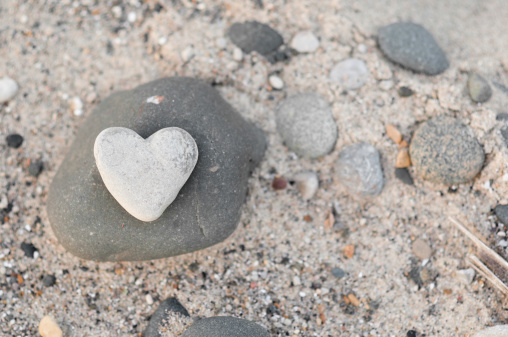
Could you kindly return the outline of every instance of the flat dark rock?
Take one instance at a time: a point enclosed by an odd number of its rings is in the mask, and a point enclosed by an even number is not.
[[[380,47],[384,54],[392,61],[416,72],[422,72],[431,75],[436,75],[442,73],[449,67],[449,63],[445,54],[433,37],[423,26],[409,22],[398,22],[383,27],[379,30],[378,41]]]
[[[257,324],[247,320],[233,317],[220,316],[218,317],[211,317],[198,320],[191,325],[182,335],[182,337],[270,337],[269,333],[264,328]]]
[[[171,314],[176,313],[186,317],[190,317],[188,312],[178,300],[177,298],[171,297],[163,301],[155,311],[150,320],[144,332],[143,337],[158,337],[162,336],[159,331],[159,327],[167,320]]]
[[[202,81],[183,77],[173,77],[158,80],[142,85],[134,89],[113,94],[101,103],[84,123],[68,153],[53,180],[48,197],[47,212],[53,230],[60,243],[71,253],[81,258],[102,261],[132,261],[158,259],[188,253],[208,247],[223,241],[236,229],[241,213],[241,207],[246,197],[248,177],[262,159],[266,145],[263,133],[245,120],[225,101],[215,89]],[[95,139],[102,130],[114,126],[130,128],[145,138],[165,127],[179,127],[190,133],[195,140],[199,150],[199,159],[193,172],[175,200],[156,221],[142,222],[126,212],[107,190],[97,169],[93,153]],[[159,96],[160,104],[150,103],[153,96]]]
[[[232,42],[246,53],[250,53],[256,51],[262,55],[267,56],[276,51],[283,43],[283,38],[279,33],[269,26],[263,23],[256,21],[248,21],[241,23],[237,22],[231,25],[228,31],[228,35]]]

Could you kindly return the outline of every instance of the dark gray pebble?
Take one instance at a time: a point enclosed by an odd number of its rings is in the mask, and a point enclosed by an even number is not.
[[[163,301],[155,311],[150,320],[144,332],[144,337],[158,337],[163,335],[159,331],[160,326],[169,319],[170,315],[176,313],[186,317],[190,317],[189,313],[181,303],[174,297],[170,297]]]
[[[398,22],[383,27],[379,30],[378,39],[379,46],[383,52],[390,60],[416,72],[422,72],[431,75],[436,75],[442,73],[449,67],[449,63],[445,54],[437,43],[432,35],[421,25],[409,22]]]
[[[21,249],[24,253],[26,257],[33,258],[36,251],[38,251],[36,247],[31,243],[27,243],[23,242],[20,247]]]
[[[334,276],[339,279],[343,278],[346,274],[344,270],[338,267],[333,267],[331,271],[333,276]]]
[[[409,172],[407,168],[395,168],[395,175],[397,179],[401,180],[404,184],[409,185],[414,185],[414,181]]]
[[[499,221],[505,225],[507,225],[508,227],[508,205],[504,205],[500,204],[494,208],[494,211]]]
[[[34,177],[38,177],[41,172],[42,172],[43,168],[43,162],[38,160],[31,162],[28,169],[29,174]]]
[[[181,337],[270,337],[270,334],[264,328],[257,324],[247,320],[233,317],[220,316],[216,317],[204,318],[196,321],[183,333]]]
[[[507,121],[508,119],[508,113],[499,113],[498,115],[497,113],[496,120],[499,121]]]
[[[249,21],[241,23],[237,22],[231,25],[228,31],[228,35],[232,42],[246,53],[252,53],[250,52],[255,51],[266,57],[276,51],[283,43],[283,38],[278,32],[266,24],[255,21]]]
[[[50,287],[54,285],[55,285],[56,281],[56,277],[54,275],[48,274],[44,276],[42,280],[44,286],[46,287]]]
[[[410,88],[406,86],[402,86],[398,89],[398,93],[400,97],[408,97],[413,95],[414,93],[414,91]]]
[[[6,137],[6,142],[9,148],[19,148],[22,144],[24,140],[24,139],[21,135],[17,134],[11,134]]]

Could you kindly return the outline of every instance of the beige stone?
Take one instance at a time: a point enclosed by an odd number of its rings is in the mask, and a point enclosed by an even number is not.
[[[39,326],[39,332],[42,337],[62,337],[63,335],[62,331],[58,325],[55,321],[51,316],[46,316],[41,319]]]

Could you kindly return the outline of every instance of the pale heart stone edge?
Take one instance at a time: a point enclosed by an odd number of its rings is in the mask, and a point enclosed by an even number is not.
[[[102,131],[97,137],[94,144],[94,155],[98,169],[105,186],[118,203],[131,215],[141,221],[148,222],[157,220],[171,203],[176,199],[180,190],[184,186],[194,169],[198,159],[199,153],[197,145],[193,137],[186,131],[177,127],[168,127],[160,130],[145,139],[129,128],[117,127],[111,127]],[[120,177],[118,169],[110,168],[111,156],[100,146],[106,142],[110,142],[111,138],[120,135],[124,137],[132,137],[141,144],[147,144],[152,156],[156,162],[161,163],[162,169],[167,168],[168,162],[164,163],[163,153],[154,153],[154,142],[169,131],[171,134],[180,133],[182,141],[188,144],[190,149],[180,164],[176,164],[166,177],[169,181],[159,180],[150,183],[150,177],[156,177],[155,168],[146,162],[138,181],[128,182],[129,178],[122,177],[122,172],[125,176],[130,173],[125,171],[134,170],[137,167],[121,167]],[[145,198],[146,194],[152,195],[158,195],[159,202],[154,202],[153,198]],[[169,188],[166,190],[159,190],[165,187]],[[184,168],[183,172],[177,167]]]

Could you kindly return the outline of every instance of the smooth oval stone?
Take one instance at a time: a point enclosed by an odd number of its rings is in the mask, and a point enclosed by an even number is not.
[[[254,51],[266,56],[277,50],[283,43],[283,38],[278,32],[266,24],[255,21],[248,21],[241,23],[237,22],[232,24],[228,31],[228,35],[232,42],[244,52],[248,54]]]
[[[379,151],[373,145],[366,143],[359,143],[348,146],[341,151],[337,162],[335,168],[340,183],[344,185],[350,194],[359,197],[367,197],[377,195],[381,193],[384,183]]]
[[[508,336],[508,325],[497,325],[499,326],[490,327],[480,331],[473,335],[472,337],[504,337]]]
[[[13,98],[16,94],[18,90],[18,84],[12,79],[8,77],[5,77],[0,79],[0,104],[1,104],[8,101]]]
[[[216,317],[205,318],[195,321],[182,335],[182,337],[270,337],[270,334],[264,328],[257,324],[247,320],[233,317],[220,316]]]
[[[444,116],[439,116],[424,123],[418,128],[414,135],[410,145],[410,155],[413,166],[414,165],[416,173],[426,180],[436,183],[440,183],[448,185],[458,184],[467,182],[474,178],[480,171],[484,162],[484,153],[482,148],[475,136],[471,128],[467,126],[455,118]]]
[[[326,100],[318,94],[309,93],[292,96],[283,101],[276,109],[276,119],[277,129],[287,147],[301,157],[310,158],[317,158],[325,155],[331,152],[335,146],[338,135],[338,130],[336,122],[333,116],[331,108]]]
[[[291,41],[290,47],[300,53],[312,53],[318,49],[320,43],[317,37],[310,31],[303,31],[296,34]]]
[[[478,74],[472,72],[469,76],[467,84],[470,97],[474,102],[481,103],[488,101],[492,95],[492,90],[487,80]]]
[[[368,70],[366,65],[364,61],[359,59],[354,58],[350,58],[340,62],[331,70],[330,75],[330,81],[338,83],[346,89],[358,89],[364,85],[368,78]]]
[[[47,213],[54,232],[59,242],[71,253],[81,258],[102,261],[127,261],[156,259],[188,253],[214,245],[224,240],[236,229],[241,213],[241,207],[245,199],[250,174],[262,158],[266,145],[262,132],[246,121],[225,101],[215,89],[202,81],[183,77],[172,77],[154,81],[130,90],[113,94],[101,103],[81,127],[74,142],[53,180],[48,196]],[[194,170],[174,201],[157,220],[147,224],[133,217],[121,207],[106,188],[96,166],[93,151],[95,139],[102,130],[113,126],[129,128],[145,138],[166,127],[178,127],[185,130],[194,138],[199,150],[199,158]]]
[[[421,25],[409,22],[398,22],[383,27],[379,30],[378,37],[378,42],[380,47],[383,52],[390,60],[416,72],[422,72],[431,75],[436,75],[442,73],[449,67],[449,63],[445,54],[437,43],[432,35]]]

